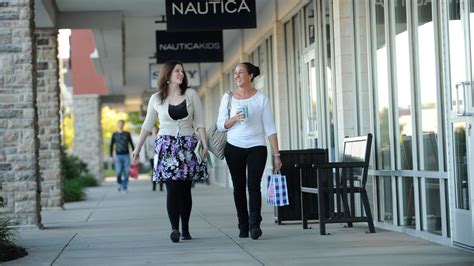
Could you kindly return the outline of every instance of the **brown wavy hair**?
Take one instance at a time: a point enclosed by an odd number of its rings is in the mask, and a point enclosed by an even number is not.
[[[172,72],[176,65],[180,65],[183,67],[183,71],[184,67],[182,63],[177,61],[169,61],[165,63],[161,67],[160,71],[157,84],[158,90],[158,94],[162,104],[168,95],[168,91],[169,81],[171,77]],[[184,72],[184,76],[183,81],[179,86],[181,91],[180,95],[183,95],[188,87],[188,81],[186,73]]]

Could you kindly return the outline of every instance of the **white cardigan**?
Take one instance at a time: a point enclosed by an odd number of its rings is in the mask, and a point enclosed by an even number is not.
[[[160,122],[158,135],[170,135],[174,136],[178,135],[185,136],[193,135],[198,128],[205,128],[203,110],[199,96],[194,89],[187,89],[185,92],[186,105],[188,116],[182,119],[177,120],[173,120],[168,113],[169,105],[169,98],[165,99],[162,104],[158,94],[158,93],[153,94],[150,98],[148,105],[146,117],[144,122],[142,128],[148,131],[151,131],[158,117]]]

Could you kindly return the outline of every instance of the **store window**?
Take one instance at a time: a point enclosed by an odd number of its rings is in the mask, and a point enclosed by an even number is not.
[[[368,39],[371,43],[369,58],[371,65],[372,94],[375,140],[375,149],[377,156],[377,163],[373,170],[376,175],[378,217],[379,221],[412,229],[449,237],[449,211],[447,181],[444,170],[444,162],[438,159],[445,157],[442,143],[441,116],[443,109],[440,99],[443,94],[440,84],[441,77],[439,68],[440,54],[436,29],[440,27],[433,19],[438,12],[439,6],[430,1],[382,0],[369,0],[370,24]]]

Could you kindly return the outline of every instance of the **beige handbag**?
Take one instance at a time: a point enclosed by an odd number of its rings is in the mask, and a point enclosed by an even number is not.
[[[222,132],[217,129],[216,123],[215,123],[211,126],[207,132],[207,137],[208,147],[209,151],[213,153],[218,159],[223,160],[224,158],[224,150],[227,140],[227,132]],[[226,93],[229,94],[228,104],[227,105],[228,115],[230,118],[230,113],[232,96],[232,92],[230,91]]]

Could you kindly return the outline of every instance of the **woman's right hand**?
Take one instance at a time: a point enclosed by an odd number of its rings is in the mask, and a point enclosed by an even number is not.
[[[243,121],[243,116],[244,118],[243,112],[240,111],[236,113],[237,114],[231,117],[226,121],[225,125],[224,125],[226,129],[228,129],[232,127],[238,122]]]
[[[140,151],[138,150],[134,150],[132,153],[132,157],[133,161],[138,161],[139,159],[139,155]]]

